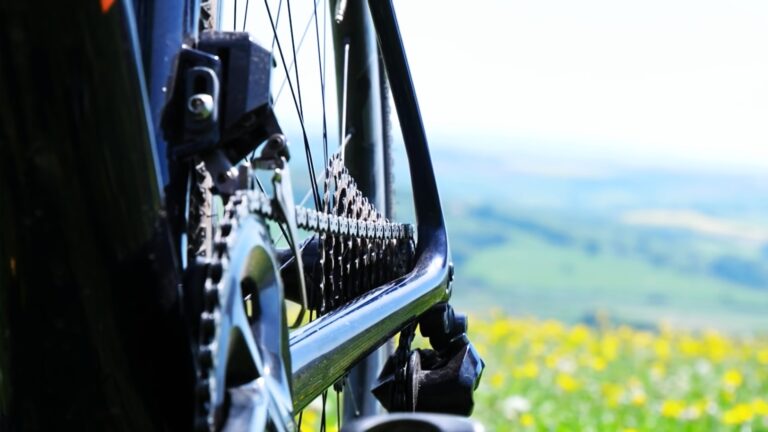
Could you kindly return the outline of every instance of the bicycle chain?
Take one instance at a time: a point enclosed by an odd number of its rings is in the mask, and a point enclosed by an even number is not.
[[[383,282],[404,274],[410,267],[415,247],[415,232],[412,225],[391,222],[380,214],[362,194],[338,154],[331,157],[325,174],[322,212],[296,205],[295,212],[297,227],[316,233],[320,240],[320,286],[321,302],[317,311],[322,315]],[[263,191],[252,189],[236,191],[229,199],[225,207],[223,216],[216,230],[212,255],[205,282],[205,305],[201,318],[199,362],[201,366],[198,384],[198,405],[202,411],[198,424],[202,429],[215,430],[214,414],[210,405],[216,386],[214,368],[215,348],[209,344],[217,330],[221,312],[220,298],[228,262],[229,248],[234,242],[234,234],[243,216],[250,213],[278,222],[283,222],[276,202]]]

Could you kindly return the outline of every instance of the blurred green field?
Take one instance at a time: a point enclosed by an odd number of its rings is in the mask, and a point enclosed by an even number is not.
[[[637,326],[651,325],[662,320],[682,328],[698,328],[707,325],[730,331],[744,332],[768,328],[768,267],[763,244],[680,231],[630,226],[606,220],[577,220],[550,214],[492,208],[486,206],[461,208],[455,206],[447,211],[457,272],[455,301],[463,307],[475,310],[498,306],[509,313],[561,319],[569,322],[590,321],[597,311],[608,311],[615,319]]]
[[[735,333],[768,329],[768,212],[768,181],[767,175],[678,166],[641,166],[626,162],[544,156],[509,154],[488,155],[470,148],[437,148],[433,155],[456,271],[456,281],[453,301],[460,308],[482,312],[496,306],[508,313],[558,319],[568,322],[591,322],[598,311],[608,311],[614,320],[638,327],[653,326],[661,320],[682,328],[695,329],[707,325]],[[405,161],[395,162],[398,206],[396,213],[400,220],[413,220]]]

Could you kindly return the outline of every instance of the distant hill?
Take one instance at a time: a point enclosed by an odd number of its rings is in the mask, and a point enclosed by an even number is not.
[[[665,320],[680,326],[695,328],[712,327],[737,331],[768,330],[768,179],[740,173],[715,172],[687,167],[678,170],[540,158],[526,162],[511,155],[495,157],[462,150],[433,148],[433,158],[439,180],[457,272],[455,301],[471,309],[500,308],[512,313],[580,321],[602,310],[618,320],[643,325]],[[408,188],[401,183],[398,191],[404,214]]]

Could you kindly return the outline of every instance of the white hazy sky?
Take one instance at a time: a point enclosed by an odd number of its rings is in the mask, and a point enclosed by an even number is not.
[[[762,0],[580,0],[498,0],[494,1],[398,0],[396,7],[426,125],[433,135],[489,136],[488,147],[534,143],[552,151],[565,148],[632,157],[768,168],[768,1]]]

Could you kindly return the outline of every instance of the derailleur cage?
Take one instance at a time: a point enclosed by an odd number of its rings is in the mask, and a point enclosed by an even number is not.
[[[388,411],[431,412],[470,416],[474,406],[473,393],[480,381],[484,367],[484,363],[466,335],[467,327],[467,319],[465,315],[456,314],[450,304],[444,303],[435,306],[424,314],[418,321],[421,335],[428,338],[433,349],[419,349],[411,350],[410,346],[415,334],[415,323],[405,329],[401,333],[398,348],[386,363],[373,390],[374,395]]]

